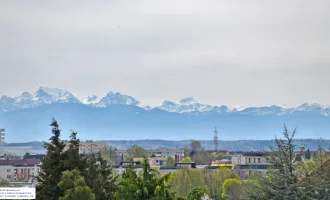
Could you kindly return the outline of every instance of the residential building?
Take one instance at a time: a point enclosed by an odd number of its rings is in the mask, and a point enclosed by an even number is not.
[[[106,144],[104,143],[95,142],[91,141],[87,141],[85,142],[80,142],[79,147],[79,153],[94,153],[99,152],[106,149]],[[69,147],[69,142],[65,142],[66,146],[65,145],[64,151],[66,151]]]
[[[247,152],[240,154],[231,156],[231,161],[234,166],[234,169],[241,177],[243,179],[247,176],[253,176],[258,174],[267,172],[271,167],[269,154],[265,152]]]
[[[41,160],[39,159],[23,159],[19,160],[0,160],[0,178],[10,182],[16,181],[27,182],[32,182],[33,178],[39,175],[41,168]]]
[[[160,157],[149,157],[148,159],[150,167],[151,166],[163,166],[165,163],[167,159],[168,158]],[[133,158],[133,160],[134,162],[139,161],[143,161],[143,158]]]

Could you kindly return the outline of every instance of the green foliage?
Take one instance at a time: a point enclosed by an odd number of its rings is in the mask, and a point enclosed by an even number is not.
[[[166,159],[166,166],[174,166],[175,165],[175,161],[171,156],[167,156],[169,157]]]
[[[80,141],[77,137],[77,133],[72,131],[70,137],[69,143],[66,145],[68,145],[68,149],[64,152],[63,153],[63,160],[64,170],[70,170],[77,169],[81,171],[85,168],[84,167],[86,160],[85,160],[80,157],[79,150]]]
[[[87,185],[92,189],[95,194],[95,200],[99,200],[114,199],[114,193],[117,188],[116,182],[117,176],[114,176],[113,173],[112,168],[111,168],[107,165],[106,161],[102,159],[100,153],[96,153],[98,154],[91,154],[89,158],[86,163],[85,168],[83,172]]]
[[[202,200],[202,199],[205,195],[207,191],[205,188],[195,188],[188,194],[187,199],[188,200]]]
[[[90,158],[84,158],[79,155],[79,146],[80,142],[76,132],[72,132],[70,138],[68,145],[68,149],[64,152],[65,145],[60,138],[60,132],[58,124],[54,119],[51,125],[53,135],[50,139],[51,143],[45,143],[45,147],[47,148],[47,153],[43,161],[42,169],[37,179],[39,183],[36,188],[38,200],[58,200],[62,195],[62,198],[72,199],[71,195],[85,192],[85,186],[84,186],[76,191],[71,190],[70,195],[64,194],[64,191],[69,190],[64,186],[66,186],[61,178],[64,171],[70,171],[75,170],[74,175],[78,174],[84,178],[84,184],[91,189],[95,200],[107,200],[114,199],[113,195],[116,187],[115,181],[116,181],[112,174],[112,169],[108,167],[106,162],[101,158],[100,154],[96,155],[92,154]],[[77,179],[78,183],[81,183],[81,179]],[[66,178],[71,176],[69,173]],[[58,184],[62,181],[61,185]]]
[[[218,200],[222,198],[222,186],[227,178],[239,178],[237,174],[231,170],[230,169],[221,167],[214,171],[211,171],[205,170],[204,174],[204,178],[205,184],[208,188],[210,197],[215,200]]]
[[[188,157],[184,157],[184,159],[180,162],[185,163],[189,163],[193,162],[191,158],[187,156]]]
[[[171,173],[170,183],[172,186],[172,191],[178,195],[184,197],[188,195],[193,189],[198,188],[205,188],[205,186],[203,170],[196,169],[192,169],[187,167],[185,167],[182,169]]]
[[[241,195],[242,185],[242,181],[236,178],[228,178],[230,179],[226,179],[223,185],[222,199],[223,198],[230,200],[237,200],[239,199]]]
[[[10,185],[11,184],[7,181],[3,179],[0,181],[0,187],[9,187]]]
[[[122,158],[119,158],[117,153],[117,149],[112,147],[108,147],[110,148],[102,149],[101,151],[101,155],[103,159],[107,161],[107,163],[111,164],[111,165],[120,163],[121,159]]]
[[[149,163],[147,158],[145,158],[142,167],[143,167],[141,176],[138,176],[135,171],[131,168],[127,168],[122,176],[122,180],[119,185],[115,195],[116,199],[121,200],[126,200],[130,199],[139,200],[146,200],[151,199],[156,200],[173,200],[175,196],[169,189],[169,185],[167,183],[169,179],[169,175],[166,175],[158,179],[157,176],[156,171],[150,167]]]
[[[77,170],[73,170],[71,171],[67,171],[63,172],[63,174],[61,180],[58,185],[64,192],[64,196],[59,198],[59,200],[95,200],[95,194],[93,194],[92,190],[86,185],[84,177],[81,176],[79,171]]]
[[[39,183],[36,189],[36,194],[40,200],[58,200],[62,193],[61,189],[57,186],[60,181],[63,170],[64,172],[63,152],[65,145],[60,139],[60,130],[57,122],[54,118],[51,124],[53,136],[50,139],[49,143],[45,142],[44,145],[47,150],[47,154],[43,160],[43,164],[41,168],[41,171],[37,179]]]
[[[127,149],[128,154],[125,159],[125,160],[129,161],[133,161],[133,158],[142,158],[147,156],[147,152],[141,147],[135,145]]]

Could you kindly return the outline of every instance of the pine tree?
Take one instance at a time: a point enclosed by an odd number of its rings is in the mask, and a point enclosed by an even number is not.
[[[298,200],[302,195],[297,183],[297,177],[295,173],[296,161],[294,151],[296,147],[293,139],[296,133],[296,129],[292,132],[289,131],[285,125],[284,128],[283,135],[285,139],[275,139],[276,144],[274,148],[271,148],[273,155],[271,161],[273,165],[274,169],[269,173],[267,178],[268,182],[264,184],[266,191],[266,193],[269,199],[278,200]]]
[[[42,161],[41,171],[36,179],[39,183],[36,188],[37,194],[38,199],[43,200],[58,200],[62,193],[61,189],[57,186],[60,181],[62,172],[64,171],[63,152],[65,145],[60,139],[60,130],[57,122],[54,118],[51,124],[53,136],[50,138],[50,142],[45,142],[43,146],[47,149],[47,153],[45,157]]]
[[[70,136],[70,140],[68,144],[68,149],[63,153],[64,161],[64,169],[70,171],[74,169],[78,169],[79,171],[83,171],[85,166],[84,167],[85,163],[86,160],[80,156],[79,151],[80,140],[77,137],[77,133],[73,131],[72,131]]]
[[[117,177],[114,177],[112,172],[112,168],[107,165],[106,161],[102,159],[100,153],[96,153],[98,154],[93,154],[86,160],[85,169],[83,173],[84,178],[85,176],[86,183],[93,191],[95,195],[95,200],[110,200],[114,199],[114,194],[117,186],[116,186],[115,182]]]

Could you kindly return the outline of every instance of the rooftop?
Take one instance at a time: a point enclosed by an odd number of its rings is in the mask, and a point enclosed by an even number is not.
[[[37,165],[41,163],[41,160],[39,159],[21,159],[19,160],[0,160],[0,165]]]

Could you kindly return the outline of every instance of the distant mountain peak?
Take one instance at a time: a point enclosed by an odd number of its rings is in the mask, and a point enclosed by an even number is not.
[[[97,104],[100,100],[100,98],[99,97],[95,95],[90,95],[92,96],[89,96],[85,99],[82,101],[82,103],[87,104]]]
[[[141,103],[135,99],[131,96],[119,93],[120,92],[113,93],[115,92],[110,91],[107,95],[100,100],[96,106],[99,107],[107,107],[110,105],[116,104],[131,105],[137,105]]]
[[[190,97],[187,97],[182,99],[178,102],[181,104],[197,104],[198,103],[194,98]]]
[[[19,101],[30,100],[30,101],[33,100],[34,96],[33,98],[33,95],[27,92],[24,92],[19,96],[15,98],[18,102]]]
[[[80,101],[74,96],[70,93],[68,91],[56,88],[44,87],[39,87],[39,89],[35,92],[34,96],[34,100],[35,100],[37,104],[43,104],[62,103],[80,103]]]

